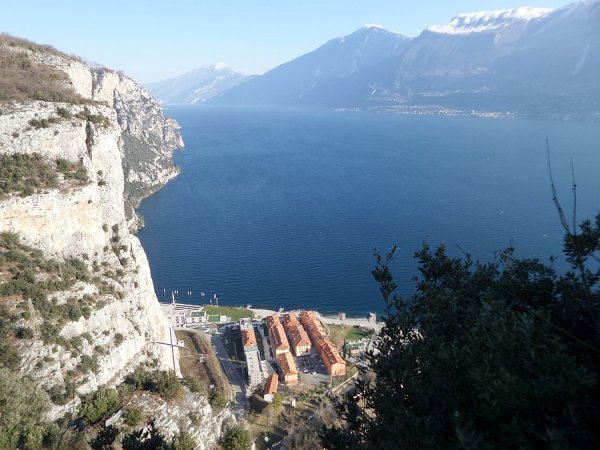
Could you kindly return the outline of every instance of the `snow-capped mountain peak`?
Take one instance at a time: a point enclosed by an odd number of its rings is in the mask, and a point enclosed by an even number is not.
[[[383,29],[384,28],[380,25],[376,24],[364,24],[362,28],[370,29],[373,28],[379,29]]]
[[[551,13],[553,9],[546,8],[524,7],[520,7],[522,8],[469,13],[462,13],[453,18],[449,24],[429,26],[426,31],[443,34],[460,35],[490,31],[505,27],[515,23],[524,22],[541,18]]]
[[[211,66],[216,70],[221,70],[226,69],[229,67],[223,62],[218,62]]]

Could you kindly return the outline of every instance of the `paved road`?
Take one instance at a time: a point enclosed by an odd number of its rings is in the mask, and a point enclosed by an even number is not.
[[[221,361],[231,384],[235,391],[237,407],[242,410],[245,409],[246,400],[245,389],[245,383],[238,370],[231,361],[221,341],[220,335],[216,334],[211,337],[217,356]]]
[[[373,329],[376,333],[380,332],[384,325],[383,322],[372,323],[365,319],[357,319],[349,318],[342,320],[338,318],[326,317],[317,312],[316,315],[318,319],[322,322],[326,324],[337,325],[356,326]]]

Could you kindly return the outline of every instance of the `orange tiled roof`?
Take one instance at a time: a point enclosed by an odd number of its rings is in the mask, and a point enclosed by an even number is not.
[[[263,392],[263,396],[270,394],[274,394],[277,390],[278,384],[278,378],[276,374],[271,374],[268,379]]]
[[[267,328],[270,329],[279,324],[280,324],[280,321],[278,316],[277,315],[274,315],[266,317],[266,320]]]
[[[271,329],[273,342],[275,350],[289,349],[289,343],[284,331],[283,327],[280,323],[276,325]]]
[[[241,333],[242,333],[242,340],[243,346],[244,348],[257,345],[256,337],[253,328],[248,328],[250,329],[243,329]]]
[[[303,327],[299,323],[295,326],[290,328],[289,331],[290,336],[293,343],[296,346],[302,345],[303,346],[310,345],[310,341],[308,336],[306,332]]]
[[[290,353],[285,353],[278,355],[277,359],[283,375],[285,376],[294,375],[298,375],[298,370],[296,365]]]
[[[325,343],[321,348],[321,354],[323,358],[326,358],[331,365],[337,363],[341,364],[345,364],[345,362],[333,344],[329,343]]]

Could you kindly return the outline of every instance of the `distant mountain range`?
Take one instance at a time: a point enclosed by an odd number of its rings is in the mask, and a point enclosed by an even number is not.
[[[230,68],[223,64],[216,64],[211,66],[199,68],[176,77],[162,81],[146,84],[144,87],[158,99],[167,104],[178,104],[185,103],[189,104],[202,103],[226,90],[236,86],[251,78],[234,71]]]
[[[579,115],[600,117],[600,0],[586,0],[556,10],[528,7],[509,10],[464,14],[457,15],[449,24],[431,26],[412,39],[376,26],[366,26],[345,37],[334,39],[315,50],[256,77],[240,79],[238,85],[216,92],[207,102],[215,104],[375,109],[435,112],[469,111],[513,113],[531,115]],[[157,96],[167,102],[167,97],[156,92]]]

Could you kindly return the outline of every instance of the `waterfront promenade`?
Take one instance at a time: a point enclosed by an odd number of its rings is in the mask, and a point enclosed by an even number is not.
[[[354,318],[347,318],[342,320],[337,317],[327,316],[322,316],[319,312],[315,311],[317,318],[325,324],[334,325],[357,326],[374,330],[378,334],[384,326],[384,322],[375,322],[377,323],[370,322],[366,319]],[[260,319],[277,313],[277,311],[267,309],[251,308],[250,310],[254,312],[254,317]],[[284,311],[285,313],[292,312],[298,312],[302,310],[294,310],[290,311]]]

